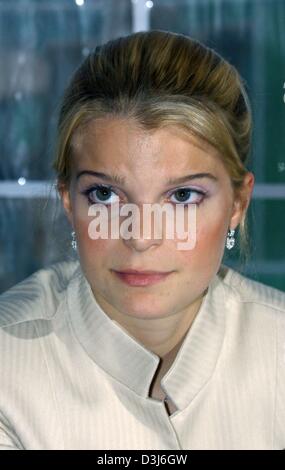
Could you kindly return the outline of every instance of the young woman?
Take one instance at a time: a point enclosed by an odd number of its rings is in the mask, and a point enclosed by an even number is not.
[[[118,38],[95,48],[75,72],[64,94],[58,122],[58,141],[54,164],[57,175],[57,187],[71,227],[73,247],[78,251],[78,261],[65,261],[40,270],[0,296],[0,449],[285,449],[285,293],[255,281],[222,264],[224,250],[233,248],[237,229],[242,249],[246,250],[246,215],[254,184],[254,175],[246,169],[251,140],[251,111],[247,95],[237,70],[213,50],[187,36],[156,30]],[[151,224],[143,212],[146,205],[172,207],[161,224],[162,236],[127,236],[127,212],[112,213],[113,208],[137,208],[130,227],[138,223],[140,230]],[[187,228],[193,242],[186,250],[178,247],[179,236],[166,237],[166,223],[180,207],[180,214],[195,214]],[[102,223],[107,223],[108,237],[96,236],[94,226],[96,209],[102,210]],[[116,238],[112,224],[116,220],[123,231]]]

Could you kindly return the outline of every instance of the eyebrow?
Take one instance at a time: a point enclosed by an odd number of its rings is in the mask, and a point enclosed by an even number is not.
[[[89,170],[84,170],[79,172],[76,176],[76,181],[83,175],[87,174],[98,177],[106,181],[110,182],[114,182],[121,185],[125,183],[126,178],[120,175],[114,174],[110,175],[100,172]],[[192,174],[182,176],[178,178],[169,178],[166,182],[166,184],[179,184],[195,179],[202,178],[206,178],[210,179],[214,181],[218,181],[217,177],[210,173],[198,173]]]

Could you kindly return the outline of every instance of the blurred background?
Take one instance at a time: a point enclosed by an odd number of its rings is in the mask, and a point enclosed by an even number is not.
[[[56,120],[62,94],[73,71],[96,45],[113,38],[137,31],[155,29],[168,30],[189,35],[213,48],[236,66],[246,83],[254,114],[253,145],[248,169],[254,172],[256,180],[253,198],[248,210],[249,230],[251,242],[251,258],[242,271],[249,277],[285,291],[285,45],[285,0],[45,0],[0,0],[0,292],[4,291],[37,270],[59,261],[77,259],[71,247],[70,228],[54,189],[55,175],[51,168]],[[232,251],[225,250],[224,263],[239,270],[239,250],[236,246]]]

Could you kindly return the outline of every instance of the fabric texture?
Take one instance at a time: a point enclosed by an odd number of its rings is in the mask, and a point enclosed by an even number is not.
[[[150,386],[161,359],[137,340],[100,308],[78,261],[64,261],[40,270],[0,295],[0,450],[128,449],[146,450],[165,449],[212,449],[223,450],[246,449],[285,449],[285,292],[252,280],[223,264],[212,280],[199,311],[185,337],[172,365],[161,381],[161,387],[178,410],[169,416],[164,401],[149,397]]]

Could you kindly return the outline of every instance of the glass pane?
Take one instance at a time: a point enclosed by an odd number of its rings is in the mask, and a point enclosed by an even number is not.
[[[254,129],[252,159],[249,169],[254,171],[257,177],[257,182],[285,183],[285,159],[284,155],[285,141],[285,103],[283,99],[284,91],[285,48],[284,33],[285,1],[279,0],[155,0],[150,11],[150,29],[157,29],[170,30],[192,36],[213,48],[237,68],[245,80],[253,109],[254,117]]]
[[[251,278],[267,284],[285,291],[285,248],[284,201],[280,200],[252,200],[248,210],[248,226],[250,253],[250,258],[247,265],[243,265],[240,257],[239,244],[231,250],[225,250],[223,261],[226,265],[231,266]],[[264,215],[263,219],[258,219],[258,214],[261,207]]]
[[[71,74],[87,53],[99,43],[117,36],[131,33],[131,2],[127,0],[105,0],[87,1],[81,6],[73,0],[43,0],[31,1],[0,0],[0,155],[0,179],[17,180],[20,176],[32,180],[45,180],[52,177],[51,163],[54,134],[58,105],[63,91]]]
[[[48,199],[31,199],[27,198],[17,199],[0,198],[0,218],[1,222],[0,229],[0,292],[4,292],[7,289],[42,267],[47,266],[58,261],[69,260],[75,260],[77,255],[72,249],[71,244],[70,226],[63,212],[62,206],[60,200]]]

